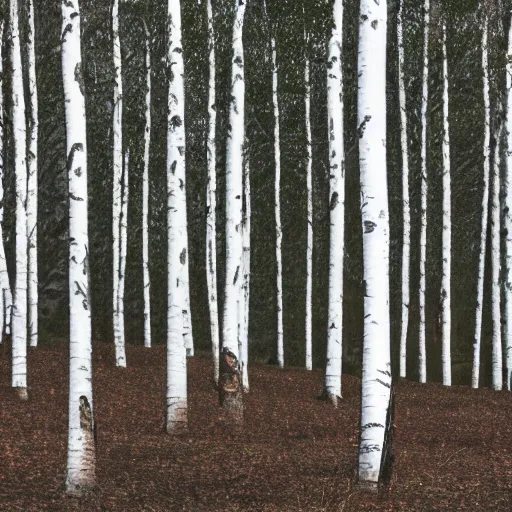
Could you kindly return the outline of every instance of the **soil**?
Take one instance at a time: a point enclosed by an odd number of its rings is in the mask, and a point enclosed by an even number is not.
[[[245,396],[245,424],[241,432],[227,431],[212,380],[211,360],[205,354],[189,359],[189,430],[172,436],[164,434],[165,372],[165,347],[127,347],[128,368],[115,369],[113,344],[94,343],[94,406],[97,429],[97,492],[83,499],[67,497],[63,491],[66,462],[68,368],[66,343],[62,341],[29,350],[29,402],[20,402],[10,387],[9,342],[0,346],[0,511],[15,511],[308,511],[512,511],[512,398],[509,393],[458,386],[447,388],[437,384],[422,385],[408,381],[397,382],[393,469],[389,484],[376,493],[358,488],[355,476],[360,398],[360,379],[350,376],[343,377],[343,398],[336,409],[320,399],[322,372],[254,364],[250,368],[250,393]]]

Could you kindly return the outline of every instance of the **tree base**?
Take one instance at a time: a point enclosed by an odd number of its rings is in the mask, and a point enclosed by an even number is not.
[[[15,387],[14,390],[16,395],[19,400],[23,401],[27,401],[28,399],[28,391],[26,387]]]
[[[243,423],[243,397],[240,366],[237,357],[230,351],[226,348],[223,348],[220,359],[219,394],[219,401],[221,406],[224,410],[226,415],[225,419],[227,426],[232,425],[239,425]]]
[[[78,484],[74,484],[70,482],[65,482],[65,492],[67,496],[77,498],[82,498],[91,497],[98,492],[99,488],[96,483]]]
[[[378,492],[379,488],[379,486],[378,482],[369,481],[363,480],[358,480],[356,486],[359,490],[369,492]]]
[[[329,392],[324,388],[320,396],[318,396],[318,399],[324,401],[331,403],[336,409],[338,404],[338,399],[341,399],[342,397],[335,394]]]

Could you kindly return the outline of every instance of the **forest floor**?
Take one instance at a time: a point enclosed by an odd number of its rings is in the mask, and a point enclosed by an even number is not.
[[[316,398],[320,394],[322,373],[260,365],[250,367],[250,393],[245,396],[245,427],[237,436],[225,431],[212,379],[211,362],[205,355],[189,359],[189,431],[171,437],[163,432],[165,392],[165,349],[161,348],[127,347],[128,369],[115,369],[113,345],[100,342],[94,343],[94,403],[97,426],[97,493],[83,500],[65,497],[63,490],[66,462],[68,369],[66,345],[63,341],[29,350],[29,402],[19,403],[10,387],[9,343],[0,344],[0,511],[206,511],[358,511],[512,511],[512,397],[509,393],[461,386],[445,388],[437,384],[420,385],[410,381],[397,382],[393,472],[389,486],[376,492],[364,491],[356,486],[357,437],[360,403],[360,380],[350,376],[343,377],[343,397],[337,409]]]

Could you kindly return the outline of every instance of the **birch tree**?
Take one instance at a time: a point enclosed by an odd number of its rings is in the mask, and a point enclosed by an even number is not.
[[[234,0],[235,18],[233,27],[232,50],[232,67],[226,155],[226,270],[225,295],[223,315],[222,350],[220,360],[219,389],[219,401],[226,410],[232,423],[240,423],[243,419],[243,403],[241,389],[240,355],[238,349],[238,316],[237,312],[240,304],[242,255],[243,249],[242,228],[243,162],[244,132],[244,100],[245,93],[244,70],[244,58],[242,38],[244,17],[246,4],[245,0]]]
[[[167,198],[168,275],[167,334],[167,374],[166,405],[166,428],[168,433],[187,426],[187,372],[186,349],[184,337],[184,320],[186,313],[186,286],[184,280],[184,268],[187,263],[187,238],[185,172],[184,80],[184,69],[181,36],[181,9],[179,0],[168,0],[168,17],[167,21],[168,39],[167,55],[168,81],[167,162]]]
[[[360,7],[358,66],[358,102],[359,152],[363,241],[364,338],[363,349],[361,427],[359,454],[359,481],[374,486],[379,482],[383,454],[385,448],[385,431],[387,427],[391,383],[389,293],[389,223],[386,166],[386,53],[387,7],[386,1],[361,0]]]
[[[488,63],[488,19],[484,15],[482,35],[482,61],[484,113],[483,176],[482,219],[480,242],[477,291],[475,333],[474,338],[474,348],[472,378],[472,388],[478,388],[479,384],[480,358],[481,333],[482,327],[483,297],[485,258],[487,239],[487,221],[488,211],[489,189],[490,157],[490,107],[489,86]]]
[[[38,153],[37,149],[38,139],[38,104],[35,55],[35,37],[33,0],[28,0],[27,33],[28,75],[28,110],[29,114],[28,121],[28,138],[27,159],[28,163],[27,204],[28,262],[28,333],[30,346],[35,347],[38,342],[38,300],[37,227],[38,183]]]
[[[333,0],[333,4],[331,34],[328,42],[327,69],[327,100],[328,118],[330,179],[329,183],[330,203],[329,288],[328,309],[327,352],[325,383],[325,392],[328,399],[335,405],[342,394],[341,386],[342,366],[342,326],[344,239],[344,152],[343,129],[342,51],[342,39],[343,5],[342,0]]]
[[[26,201],[27,195],[26,134],[25,106],[18,14],[18,0],[9,0],[11,42],[12,106],[13,139],[16,199],[16,273],[12,319],[12,385],[21,399],[28,399],[27,386],[27,248],[28,250]]]
[[[508,36],[508,44],[506,64],[506,92],[507,96],[506,139],[507,149],[506,154],[504,182],[504,230],[506,234],[505,247],[505,283],[504,296],[505,308],[504,312],[505,316],[505,354],[506,380],[505,384],[508,391],[512,391],[512,190],[510,189],[512,178],[511,179],[512,167],[512,12],[509,14],[510,20]]]
[[[69,392],[69,418],[66,492],[72,495],[83,495],[95,485],[95,450],[92,383],[92,361],[90,296],[88,286],[88,211],[87,178],[86,123],[84,91],[84,86],[81,70],[80,15],[78,0],[62,0],[62,67],[65,104],[68,180],[69,188],[69,286],[70,308],[70,369]]]
[[[113,101],[114,105],[113,120],[113,234],[113,320],[116,366],[121,367],[126,367],[126,360],[124,330],[121,326],[119,307],[120,249],[120,228],[123,156],[122,151],[123,147],[122,134],[123,100],[122,67],[120,39],[119,34],[119,0],[113,0],[112,13],[113,57],[115,75],[114,82]]]
[[[145,112],[144,149],[144,163],[142,181],[142,254],[143,280],[144,312],[144,347],[151,347],[151,323],[150,290],[149,255],[149,224],[148,220],[149,206],[149,168],[150,152],[151,130],[151,48],[150,33],[144,19],[143,21],[145,36],[145,57],[146,79]]]
[[[426,272],[427,224],[427,196],[428,192],[427,185],[427,119],[428,97],[429,92],[428,85],[429,61],[428,62],[429,39],[430,13],[430,0],[424,0],[424,36],[423,59],[422,95],[421,112],[421,208],[420,241],[420,260],[419,264],[420,270],[419,299],[419,381],[424,384],[427,379],[426,356],[425,327],[425,306]]]
[[[410,213],[409,190],[409,158],[407,128],[407,106],[404,75],[404,52],[403,29],[403,10],[404,0],[400,0],[397,19],[398,63],[399,99],[401,126],[402,180],[403,224],[402,269],[402,314],[401,329],[400,352],[400,377],[406,378],[406,351],[410,295],[410,286],[409,282],[410,274]]]
[[[442,146],[443,162],[443,221],[442,244],[442,266],[441,303],[442,343],[442,376],[444,385],[451,386],[451,183],[450,160],[448,85],[448,69],[446,43],[446,24],[443,20],[442,29],[443,69],[443,142]]]
[[[208,114],[207,157],[208,174],[207,183],[206,237],[206,267],[212,347],[212,356],[214,371],[214,381],[218,384],[219,376],[219,325],[217,291],[216,231],[216,207],[217,203],[216,186],[216,115],[215,96],[216,92],[215,81],[215,38],[211,0],[207,0],[208,44],[209,75]]]

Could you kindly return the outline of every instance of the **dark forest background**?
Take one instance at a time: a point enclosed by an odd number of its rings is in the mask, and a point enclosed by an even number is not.
[[[273,124],[270,47],[270,30],[276,30],[281,128],[285,364],[303,366],[305,353],[306,221],[306,145],[304,99],[304,67],[306,55],[311,61],[314,202],[313,353],[315,366],[324,366],[327,322],[329,223],[326,94],[326,44],[331,12],[330,1],[269,0],[269,19],[265,17],[262,0],[248,0],[244,30],[246,93],[246,120],[252,184],[252,245],[249,343],[251,359],[265,361],[275,355],[276,317]],[[475,319],[477,266],[481,224],[483,117],[481,46],[482,9],[475,0],[433,3],[431,22],[428,127],[428,177],[427,346],[429,379],[441,380],[440,335],[438,325],[441,266],[442,69],[441,14],[446,13],[450,88],[450,122],[453,214],[452,351],[455,383],[469,384]],[[143,18],[152,32],[152,132],[150,166],[150,258],[153,343],[163,343],[166,338],[166,100],[166,4],[146,1],[124,1],[120,5],[124,100],[124,142],[131,150],[128,249],[125,303],[127,343],[142,344],[143,312],[141,228],[145,71]],[[37,70],[40,120],[39,143],[39,245],[40,343],[68,335],[67,234],[67,182],[60,44],[61,22],[60,1],[35,0]],[[112,342],[112,122],[113,69],[110,2],[82,1],[82,51],[86,93],[88,144],[90,264],[94,339]],[[210,349],[205,260],[207,84],[208,80],[206,1],[181,0],[185,79],[187,148],[186,152],[191,304],[195,350]],[[346,246],[344,292],[344,372],[359,373],[363,323],[362,294],[362,255],[357,134],[357,66],[359,1],[345,0],[344,15],[343,77],[346,168]],[[420,119],[423,34],[423,7],[419,2],[404,0],[405,74],[408,105],[412,226],[410,323],[408,333],[408,377],[417,378],[420,181]],[[397,2],[388,2],[388,82],[387,86],[389,199],[391,230],[391,325],[393,364],[398,361],[401,314],[401,280],[402,214],[400,127],[398,99],[396,24]],[[233,11],[233,0],[213,0],[216,37],[217,87],[218,270],[220,303],[222,307],[224,248],[224,175]],[[12,284],[14,279],[14,188],[8,51],[4,51],[4,76],[6,147],[5,243]],[[502,5],[488,1],[483,8],[490,14],[490,59],[493,106],[504,91],[506,45]],[[490,283],[486,283],[482,350],[483,384],[488,383],[490,364]],[[20,0],[22,37],[26,36],[26,5]],[[310,45],[305,46],[304,27],[310,35]]]

